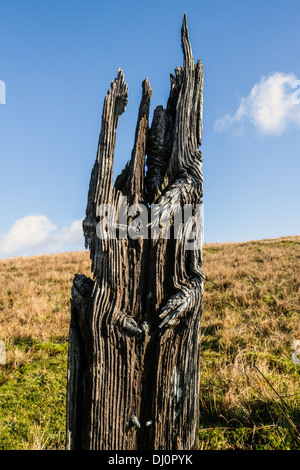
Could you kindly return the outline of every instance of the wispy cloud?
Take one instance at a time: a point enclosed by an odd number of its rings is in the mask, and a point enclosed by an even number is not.
[[[0,258],[15,256],[26,256],[31,255],[52,253],[65,251],[80,250],[84,249],[84,245],[82,227],[82,220],[76,220],[69,225],[60,229],[44,215],[30,215],[17,220],[7,233],[0,237]]]
[[[267,76],[263,76],[252,88],[248,96],[242,98],[239,107],[233,115],[227,114],[216,121],[215,125],[215,129],[219,131],[240,130],[243,126],[251,124],[253,126],[263,134],[274,134],[281,135],[285,130],[291,126],[300,127],[300,103],[295,102],[295,84],[297,81],[295,75],[276,72]]]

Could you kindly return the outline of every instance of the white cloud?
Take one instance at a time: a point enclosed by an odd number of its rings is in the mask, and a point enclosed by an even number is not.
[[[0,258],[15,256],[26,256],[59,252],[80,250],[84,249],[84,244],[81,220],[77,220],[59,230],[57,226],[50,221],[45,215],[30,215],[17,220],[8,232],[0,238]]]
[[[281,134],[290,126],[300,127],[300,105],[295,98],[295,83],[297,83],[295,75],[276,72],[267,77],[263,76],[258,83],[255,84],[247,97],[243,97],[237,110],[232,116],[228,114],[217,120],[215,124],[215,129],[219,131],[234,130],[241,129],[242,126],[248,123],[252,124],[257,129],[264,134]]]

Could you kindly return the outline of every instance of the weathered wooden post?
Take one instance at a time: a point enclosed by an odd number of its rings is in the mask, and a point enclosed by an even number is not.
[[[121,69],[107,94],[104,104],[97,156],[91,175],[86,213],[83,228],[87,246],[90,250],[94,280],[76,274],[72,288],[67,397],[67,449],[119,450],[164,449],[168,450],[197,448],[200,372],[199,354],[202,299],[204,281],[199,227],[201,223],[200,207],[202,194],[202,159],[200,150],[202,127],[203,68],[200,61],[194,64],[185,15],[183,21],[181,35],[184,65],[175,69],[175,75],[171,74],[171,89],[166,109],[159,105],[155,110],[150,130],[148,125],[150,101],[152,91],[148,79],[144,81],[131,160],[113,184],[112,168],[118,120],[126,108],[128,91]]]

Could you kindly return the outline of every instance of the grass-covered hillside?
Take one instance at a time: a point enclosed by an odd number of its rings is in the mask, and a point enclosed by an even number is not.
[[[300,449],[300,365],[292,361],[292,343],[300,338],[299,272],[300,250],[300,236],[233,244],[204,245],[203,261],[206,278],[203,313],[201,359],[202,363],[199,435],[201,449]],[[67,367],[68,331],[70,319],[70,291],[75,272],[90,275],[90,261],[88,252],[74,253],[0,260],[0,338],[6,345],[6,364],[0,365],[0,449],[63,449],[65,437],[65,404]]]

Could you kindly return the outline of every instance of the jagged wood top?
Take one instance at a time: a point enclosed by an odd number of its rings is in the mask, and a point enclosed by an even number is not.
[[[83,222],[83,227],[86,245],[91,250],[91,258],[94,262],[101,246],[96,234],[97,216],[96,212],[98,204],[115,203],[115,190],[127,196],[131,202],[144,202],[153,203],[173,184],[183,178],[190,183],[199,194],[199,200],[202,195],[202,185],[203,181],[201,153],[198,149],[201,144],[202,128],[203,86],[203,69],[200,59],[195,66],[187,26],[186,13],[183,19],[181,31],[181,43],[183,54],[183,67],[175,68],[175,75],[171,74],[171,88],[166,110],[161,105],[155,109],[151,128],[148,130],[148,122],[151,96],[152,92],[148,79],[143,82],[143,88],[136,129],[134,146],[130,160],[122,172],[117,178],[113,188],[113,162],[116,139],[116,130],[121,114],[125,111],[128,99],[128,89],[122,70],[119,70],[116,79],[112,82],[105,99],[103,108],[101,129],[99,139],[97,156],[91,175],[86,212],[86,216]],[[147,169],[145,178],[145,157],[147,153]]]
[[[119,69],[116,79],[112,81],[104,102],[102,116],[102,121],[96,160],[91,175],[86,212],[86,216],[83,222],[83,228],[85,239],[86,247],[92,249],[93,240],[96,236],[97,217],[96,212],[98,204],[112,203],[113,173],[113,160],[116,141],[116,131],[120,116],[125,111],[128,100],[128,88],[124,78],[123,71]]]
[[[202,130],[203,95],[203,68],[200,59],[195,66],[188,34],[186,14],[184,15],[181,32],[181,42],[184,60],[183,67],[175,68],[175,75],[171,74],[171,88],[166,110],[159,106],[154,112],[153,122],[149,134],[149,139],[147,165],[148,169],[146,178],[148,190],[152,201],[156,200],[165,189],[180,176],[191,180],[201,195],[203,178],[201,153],[198,149],[201,144]]]

